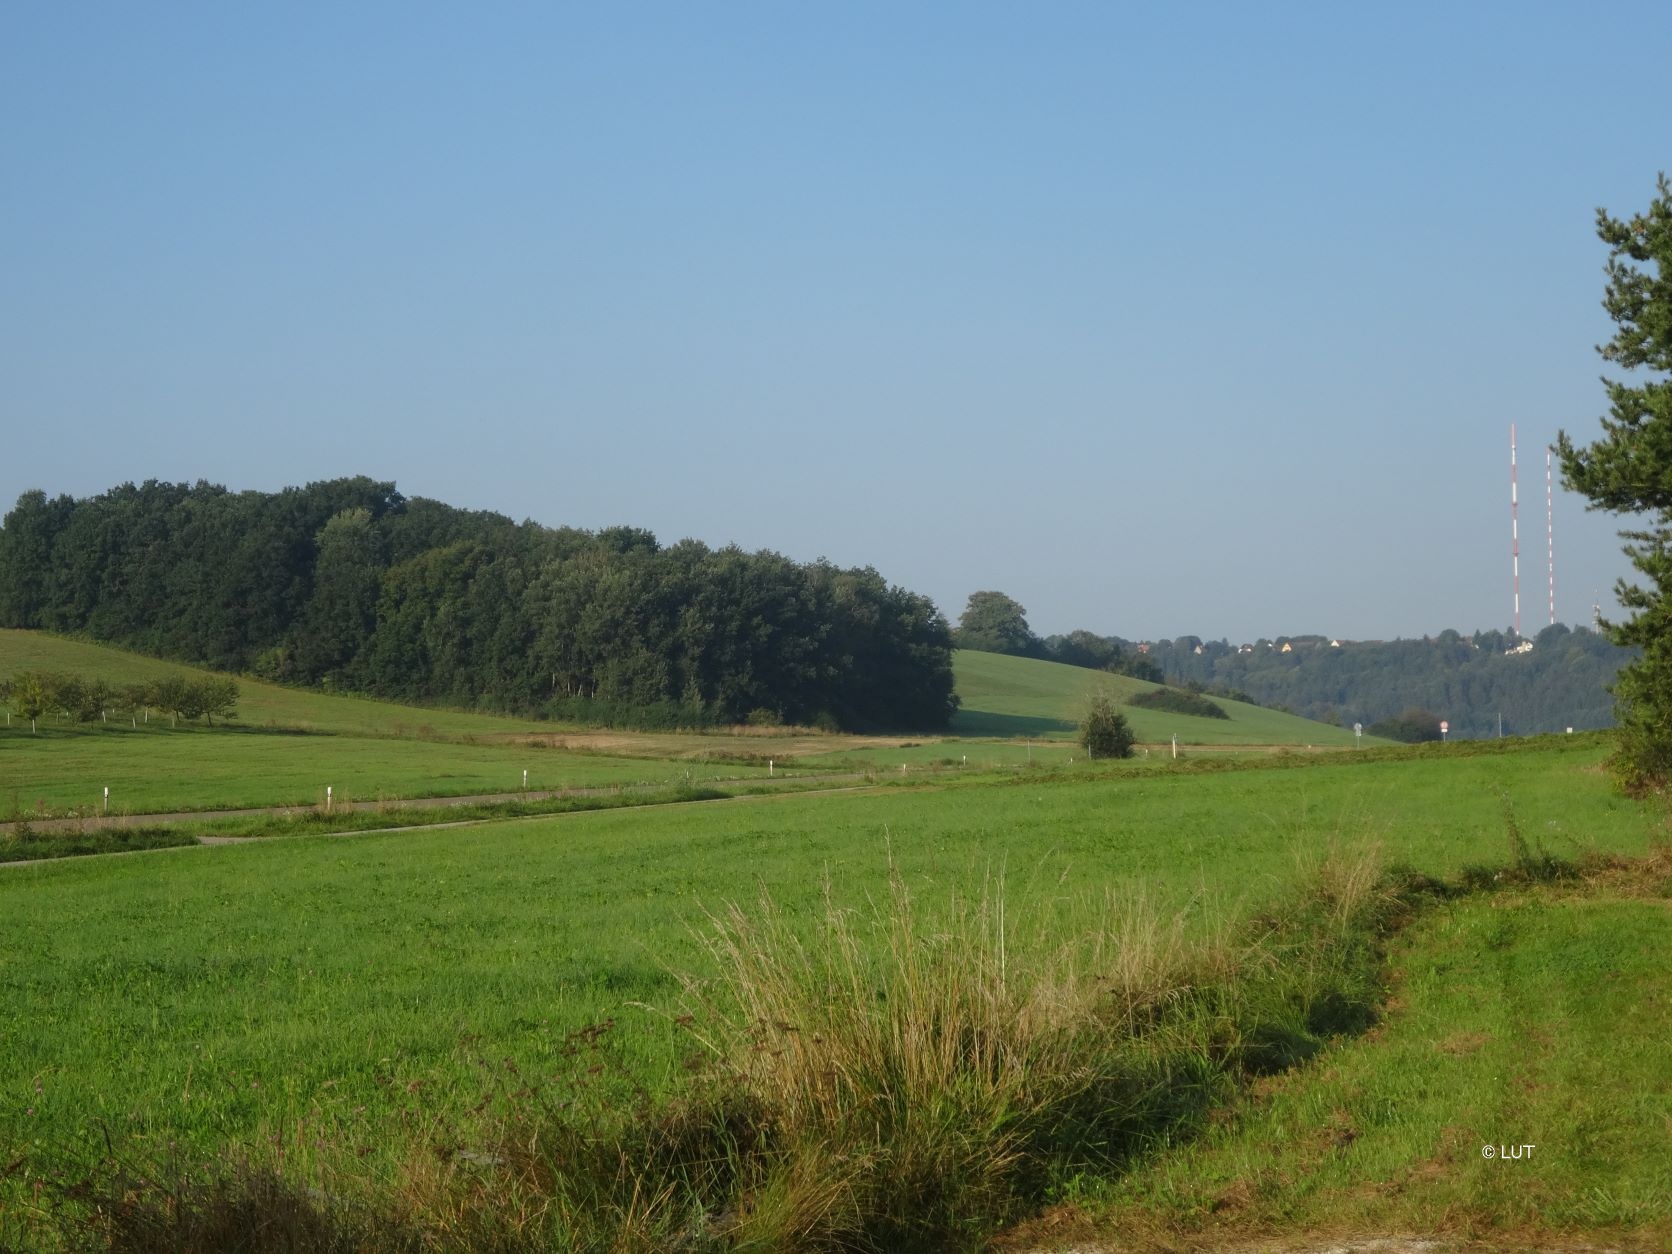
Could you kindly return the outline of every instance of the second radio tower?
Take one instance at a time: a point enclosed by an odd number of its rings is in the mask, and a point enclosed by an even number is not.
[[[1512,422],[1510,430],[1511,478],[1512,558],[1513,598],[1513,632],[1518,641],[1521,636],[1519,585],[1518,493],[1517,482],[1516,427]]]
[[[1553,482],[1552,465],[1553,449],[1547,445],[1546,456],[1547,528],[1547,560],[1549,625],[1555,625],[1556,619],[1553,537]]]

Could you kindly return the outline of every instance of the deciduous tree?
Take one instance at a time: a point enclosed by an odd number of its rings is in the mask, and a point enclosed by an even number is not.
[[[1006,594],[992,589],[971,593],[958,625],[955,640],[957,647],[979,651],[1025,656],[1039,652],[1039,642],[1027,622],[1025,608]]]

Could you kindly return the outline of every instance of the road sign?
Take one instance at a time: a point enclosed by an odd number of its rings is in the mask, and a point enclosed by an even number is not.
[[[1442,720],[1440,724],[1440,729],[1443,735],[1449,732],[1449,722]]]

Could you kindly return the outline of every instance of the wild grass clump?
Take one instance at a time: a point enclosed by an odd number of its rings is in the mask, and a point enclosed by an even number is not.
[[[1105,990],[1074,947],[1017,953],[1001,890],[925,917],[898,880],[885,907],[861,913],[831,903],[810,941],[767,899],[750,912],[735,906],[712,918],[707,944],[721,976],[714,983],[688,983],[696,1038],[735,1089],[771,1115],[773,1162],[762,1191],[736,1210],[738,1235],[772,1246],[785,1215],[815,1244],[891,1248],[964,1245],[975,1240],[1044,1184],[1041,1170],[1054,1151],[1102,1124],[1105,1151],[1122,1141],[1121,1115],[1140,1100],[1164,1051],[1161,1040],[1140,1043],[1105,1020]]]

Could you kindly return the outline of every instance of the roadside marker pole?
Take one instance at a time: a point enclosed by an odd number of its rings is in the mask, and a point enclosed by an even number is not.
[[[1172,757],[1175,761],[1178,756],[1178,751],[1177,736],[1175,732],[1172,737]]]
[[[333,793],[332,786],[327,785],[327,790],[326,805],[327,813],[330,813],[332,808]]]
[[[527,791],[528,787],[528,771],[525,767],[522,772],[522,786],[524,791]]]
[[[103,812],[108,814],[109,806],[109,795],[110,791],[108,785],[103,788]]]

